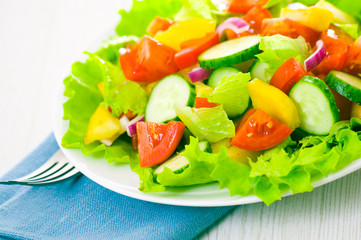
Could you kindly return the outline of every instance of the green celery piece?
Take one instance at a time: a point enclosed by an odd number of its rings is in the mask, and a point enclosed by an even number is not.
[[[250,98],[247,86],[248,81],[251,80],[250,73],[245,73],[239,72],[241,73],[227,77],[227,76],[223,77],[212,93],[210,100],[212,102],[223,104],[223,108],[230,117],[235,117],[241,115],[245,112],[248,107],[250,103]]]
[[[211,175],[211,171],[212,172],[219,159],[223,158],[225,153],[214,154],[210,153],[204,152],[199,148],[199,140],[191,136],[189,145],[186,145],[185,150],[181,155],[187,158],[189,162],[189,166],[179,173],[175,173],[168,168],[166,168],[160,173],[156,176],[157,182],[164,186],[187,186],[211,182],[215,181]]]
[[[173,16],[181,9],[182,5],[182,0],[145,0],[147,1],[139,0],[134,0],[131,10],[128,11],[123,9],[120,10],[119,13],[121,15],[121,19],[119,23],[116,28],[116,31],[119,37],[120,36],[132,35],[136,36],[141,37],[146,34],[146,29],[152,20],[157,16],[173,19]]]
[[[233,137],[235,134],[235,127],[232,121],[228,119],[227,115],[221,106],[219,106],[212,108],[201,108],[197,109],[184,106],[176,105],[175,108],[177,115],[192,133],[201,140],[206,140],[212,143],[217,142],[223,139]]]
[[[186,20],[190,18],[203,18],[210,19],[214,18],[212,12],[212,10],[216,10],[216,9],[215,5],[210,1],[212,0],[182,0],[182,4],[183,6],[181,9],[174,17],[175,20],[178,21]]]
[[[265,63],[269,66],[266,70],[267,75],[272,76],[277,69],[281,64],[287,60],[292,57],[296,57],[300,62],[304,62],[310,54],[309,50],[308,45],[305,40],[301,37],[294,39],[284,36],[278,34],[273,36],[265,37],[260,37],[260,45],[259,47],[263,52],[255,56],[262,62]]]
[[[103,43],[100,49],[95,52],[94,54],[102,59],[111,63],[114,65],[119,66],[119,58],[120,56],[119,49],[125,47],[129,44],[134,44],[138,39],[137,37],[133,36],[124,36],[122,37],[111,38],[108,40],[103,42]]]

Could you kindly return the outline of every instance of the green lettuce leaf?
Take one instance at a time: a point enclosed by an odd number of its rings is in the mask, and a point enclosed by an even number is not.
[[[216,164],[220,158],[224,157],[224,153],[215,154],[204,152],[199,148],[199,140],[191,136],[189,145],[186,144],[185,151],[180,154],[187,158],[189,162],[189,166],[179,173],[175,173],[168,168],[165,168],[161,173],[156,176],[157,182],[164,186],[185,186],[206,183],[215,181],[211,175],[211,174]]]
[[[115,66],[112,64],[94,55],[103,73],[104,89],[104,102],[106,106],[110,106],[112,110],[112,114],[115,116],[119,116],[121,113],[125,113],[129,110],[136,114],[140,114],[144,113],[145,108],[147,101],[148,96],[144,89],[137,83],[132,81],[128,81],[123,74],[120,68]]]
[[[190,18],[201,18],[212,19],[213,17],[212,10],[215,10],[216,8],[213,3],[209,0],[182,0],[182,4],[183,6],[181,9],[174,17],[175,20],[178,21],[186,20]]]
[[[265,72],[265,76],[273,76],[274,73],[281,64],[290,58],[293,57],[297,58],[300,62],[304,62],[310,54],[309,51],[308,45],[305,40],[301,37],[294,39],[277,34],[272,36],[260,38],[260,45],[259,47],[263,52],[255,56],[263,63],[266,63],[268,67],[266,68]],[[271,79],[266,79],[264,80],[268,81]]]
[[[262,155],[258,157],[257,162],[250,161],[251,170],[250,177],[258,177],[254,190],[255,195],[262,199],[268,205],[281,198],[281,195],[284,190],[284,185],[288,186],[294,194],[303,192],[312,191],[312,177],[319,175],[327,177],[331,173],[339,170],[351,162],[361,157],[361,141],[358,132],[352,131],[350,122],[346,121],[335,123],[328,136],[309,136],[302,139],[296,147],[291,141],[285,143],[268,150]]]
[[[69,99],[63,104],[64,111],[64,115],[63,119],[69,121],[69,127],[62,139],[62,146],[66,148],[76,148],[81,150],[86,156],[91,154],[96,157],[103,157],[107,159],[109,163],[124,163],[129,162],[130,159],[136,159],[135,151],[132,148],[127,137],[118,138],[109,148],[99,142],[94,142],[88,145],[84,145],[84,138],[90,118],[96,109],[102,102],[103,98],[97,86],[103,79],[103,72],[101,67],[100,67],[98,59],[91,57],[84,62],[77,62],[73,64],[71,74],[64,81],[65,88],[64,95]]]
[[[139,190],[145,192],[161,192],[165,191],[165,186],[161,185],[158,183],[154,181],[154,177],[153,173],[154,169],[152,168],[144,168],[140,167],[139,160],[134,158],[130,160],[129,165],[133,172],[134,172],[139,175],[140,185]]]
[[[102,45],[94,54],[102,59],[111,63],[114,65],[119,66],[119,58],[120,56],[119,49],[125,47],[129,44],[134,44],[138,39],[137,37],[131,36],[122,36],[124,37],[120,37],[112,38],[106,41],[104,41]]]
[[[226,148],[222,148],[220,153],[223,157],[218,160],[216,165],[211,175],[215,180],[219,182],[221,189],[228,188],[231,196],[238,195],[243,195],[241,196],[247,195],[250,193],[253,186],[257,179],[257,177],[250,177],[250,173],[251,169],[250,167],[240,162],[234,160],[227,157],[227,152]]]
[[[240,115],[244,113],[244,112],[248,107],[250,103],[250,99],[247,86],[248,81],[251,80],[250,73],[243,73],[241,72],[237,74],[227,77],[223,77],[219,83],[213,91],[210,100],[212,102],[223,104],[223,108],[230,117],[235,117]]]
[[[184,106],[176,105],[175,108],[177,115],[181,120],[193,134],[201,140],[206,140],[212,143],[217,142],[223,139],[233,137],[235,133],[235,127],[232,121],[228,119],[227,115],[221,106],[219,106],[212,108],[192,108]]]
[[[157,16],[173,19],[173,16],[178,13],[182,6],[182,0],[149,0],[145,1],[141,0],[134,0],[131,10],[128,11],[124,9],[119,10],[119,14],[121,15],[121,19],[119,23],[116,28],[116,31],[119,36],[132,35],[136,36],[141,37],[146,34],[146,29],[152,20]]]

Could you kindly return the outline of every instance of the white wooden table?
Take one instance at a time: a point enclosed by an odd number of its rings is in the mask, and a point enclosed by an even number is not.
[[[0,0],[0,134],[0,175],[6,172],[42,141],[52,130],[51,116],[55,85],[64,78],[66,72],[70,67],[74,55],[84,49],[88,40],[93,38],[105,27],[111,22],[116,23],[119,19],[117,11],[126,1],[106,0]],[[268,207],[261,203],[237,207],[234,211],[219,221],[207,231],[198,239],[351,239],[361,239],[361,170],[342,179],[317,189],[311,193],[301,194],[286,198]]]

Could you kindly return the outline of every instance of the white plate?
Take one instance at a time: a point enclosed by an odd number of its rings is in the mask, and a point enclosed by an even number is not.
[[[144,193],[138,190],[139,184],[139,179],[137,175],[133,173],[128,165],[121,165],[107,164],[106,159],[98,159],[88,156],[83,155],[80,150],[72,149],[65,149],[61,147],[63,152],[67,157],[82,173],[95,182],[107,188],[116,192],[130,197],[147,201],[173,205],[190,206],[203,206],[205,207],[239,205],[260,202],[261,200],[253,195],[244,197],[238,196],[231,197],[227,189],[220,190],[217,183],[208,184],[191,187],[176,188],[160,193]],[[63,109],[62,104],[67,100],[63,95],[64,86],[59,78],[59,84],[53,117],[53,126],[57,142],[61,146],[61,139],[68,127],[68,122],[63,120]],[[326,178],[323,178],[318,181],[313,183],[314,188],[320,186],[340,178],[361,168],[361,159],[358,159],[337,173],[331,174]],[[89,50],[94,49],[101,43],[101,40],[112,34],[112,30],[101,34],[87,49]],[[282,195],[283,197],[291,195],[291,191]]]

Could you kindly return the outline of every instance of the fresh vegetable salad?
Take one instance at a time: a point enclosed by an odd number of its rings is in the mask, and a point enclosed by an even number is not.
[[[291,190],[294,194],[313,190],[312,182],[340,169],[361,156],[361,39],[359,35],[361,4],[356,1],[312,2],[307,5],[279,0],[235,0],[212,2],[208,0],[155,0],[143,1],[135,0],[130,11],[120,10],[121,20],[116,29],[118,36],[106,41],[102,47],[94,53],[87,52],[87,61],[73,63],[70,75],[64,80],[65,88],[64,96],[70,97],[64,105],[64,119],[69,121],[69,128],[62,140],[64,148],[79,148],[84,154],[107,159],[109,163],[129,163],[130,167],[140,177],[140,190],[144,192],[161,192],[168,188],[218,182],[221,188],[228,188],[230,196],[255,194],[268,205],[280,199],[283,192]]]

